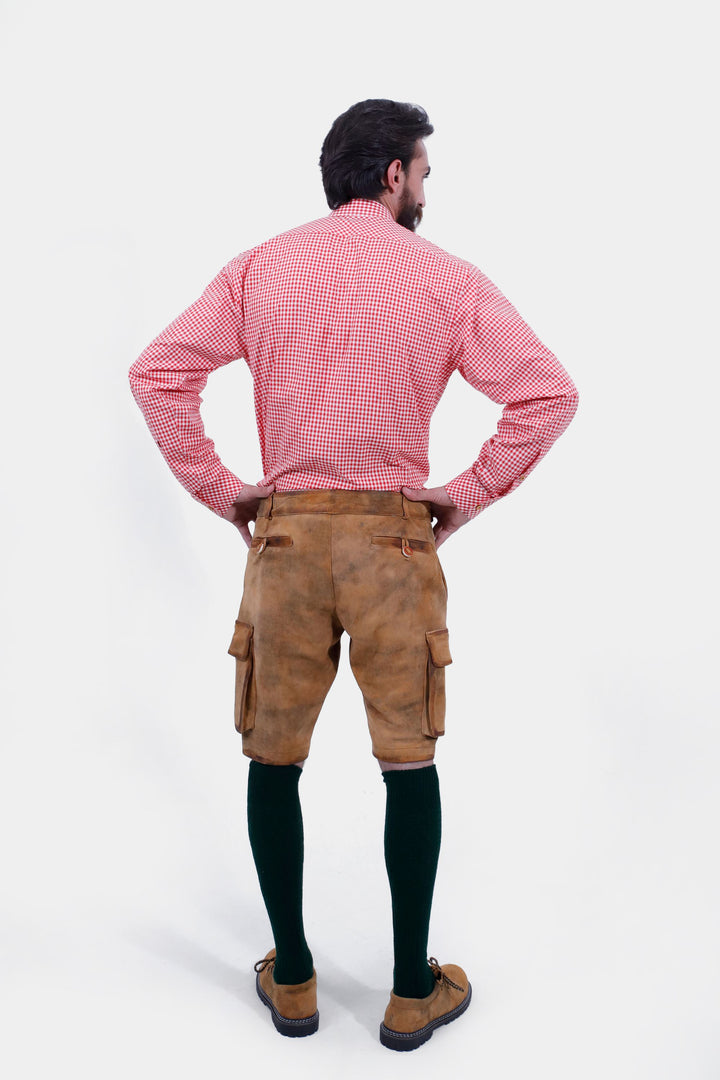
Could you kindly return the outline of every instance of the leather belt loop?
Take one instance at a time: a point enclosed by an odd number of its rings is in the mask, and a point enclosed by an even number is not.
[[[406,505],[407,499],[401,491],[402,509],[402,517],[407,519],[408,517],[407,509]]]
[[[269,504],[267,516],[268,518],[272,518],[273,502],[274,496],[274,492],[269,495]]]

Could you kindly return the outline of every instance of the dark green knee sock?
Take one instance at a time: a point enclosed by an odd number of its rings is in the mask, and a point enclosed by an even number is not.
[[[389,770],[382,773],[387,791],[385,834],[385,858],[392,900],[394,947],[394,993],[403,997],[426,997],[432,990],[436,982],[427,963],[427,946],[432,899],[441,839],[441,809],[438,779],[436,767],[432,765],[410,770]]]
[[[304,843],[303,826],[298,787],[302,770],[297,765],[281,766],[264,765],[252,760],[249,767],[247,807],[249,836],[262,894],[271,924],[276,949],[275,982],[295,985],[312,977],[313,960],[305,938],[302,914],[302,890]]]

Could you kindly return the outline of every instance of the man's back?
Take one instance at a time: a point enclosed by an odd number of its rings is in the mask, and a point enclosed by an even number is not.
[[[428,473],[427,449],[430,418],[453,369],[452,352],[455,317],[469,267],[397,224],[382,204],[358,199],[326,217],[276,237],[230,264],[229,276],[235,294],[242,297],[247,362],[253,374],[257,411],[265,434],[265,469],[290,489],[317,486],[394,489],[405,483],[423,483]]]
[[[251,370],[265,483],[286,490],[321,488],[398,490],[403,486],[422,488],[429,475],[428,445],[431,416],[454,370],[495,401],[511,405],[504,415],[504,440],[489,439],[476,463],[446,486],[460,510],[471,515],[510,490],[525,476],[570,420],[577,402],[575,388],[559,363],[493,283],[475,266],[448,253],[397,223],[388,209],[376,200],[354,199],[326,216],[274,237],[228,262],[199,299],[147,347],[131,370],[133,388],[151,420],[159,392],[202,390],[207,371],[242,356]],[[188,447],[197,451],[198,470],[176,476],[214,510],[227,503],[234,479],[222,467],[201,434],[199,415],[191,401],[186,423]],[[524,449],[517,447],[512,410],[516,408]],[[155,428],[156,438],[163,450],[162,429]]]

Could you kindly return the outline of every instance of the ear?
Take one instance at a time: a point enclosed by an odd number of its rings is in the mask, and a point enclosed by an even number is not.
[[[400,159],[395,159],[388,167],[383,177],[383,184],[392,195],[401,188],[403,184],[405,175]]]

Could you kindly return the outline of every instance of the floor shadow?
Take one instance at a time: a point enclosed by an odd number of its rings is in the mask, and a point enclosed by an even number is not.
[[[377,1040],[379,1026],[389,999],[389,991],[375,984],[370,984],[360,980],[338,965],[328,956],[321,952],[315,951],[314,956],[316,969],[318,970],[318,998],[324,997],[330,999],[355,1018],[358,1023],[369,1032],[373,1040]]]
[[[148,921],[124,927],[120,935],[135,947],[179,968],[228,993],[237,1001],[254,1010],[256,1002],[255,979],[252,964],[263,956],[272,945],[272,939],[255,913],[244,915],[236,909],[230,914],[223,905],[216,906],[212,914],[213,921],[227,930],[236,943],[233,953],[253,957],[247,964],[229,962],[201,942],[170,927]],[[389,988],[360,980],[321,951],[314,951],[315,966],[318,972],[318,1005],[322,1016],[323,999],[334,1004],[347,1013],[376,1040],[379,1028],[389,997]]]

